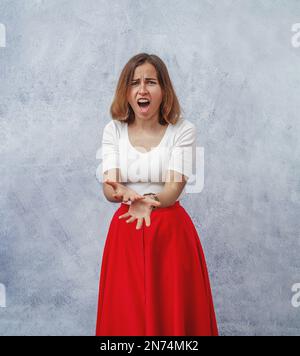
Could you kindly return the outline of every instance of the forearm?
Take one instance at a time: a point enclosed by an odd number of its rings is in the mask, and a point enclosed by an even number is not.
[[[163,190],[159,193],[155,194],[158,198],[161,204],[157,209],[162,208],[168,207],[174,204],[181,193],[183,189],[183,186],[179,184],[175,183],[164,184]]]

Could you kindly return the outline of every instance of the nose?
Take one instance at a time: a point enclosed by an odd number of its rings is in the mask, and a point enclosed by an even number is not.
[[[141,82],[141,84],[139,86],[139,93],[145,93],[146,92],[145,83],[146,82]]]

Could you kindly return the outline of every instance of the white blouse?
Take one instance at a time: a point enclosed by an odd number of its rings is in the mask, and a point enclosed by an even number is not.
[[[191,122],[181,117],[176,124],[169,124],[160,143],[149,151],[147,151],[140,146],[138,151],[131,143],[129,139],[127,123],[112,119],[104,128],[102,142],[102,174],[108,170],[114,168],[119,168],[121,175],[121,182],[141,195],[145,193],[159,193],[163,188],[166,177],[166,170],[173,170],[183,174],[188,178],[192,175],[195,155],[196,135],[196,126]],[[185,187],[177,199],[181,199],[185,192]]]

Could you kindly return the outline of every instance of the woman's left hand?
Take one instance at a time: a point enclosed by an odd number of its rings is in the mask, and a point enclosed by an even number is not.
[[[126,223],[130,223],[136,220],[137,219],[138,221],[136,226],[136,230],[141,228],[143,223],[143,219],[145,219],[146,226],[150,226],[151,222],[150,217],[152,210],[152,206],[160,207],[161,203],[147,196],[145,196],[145,198],[141,200],[137,200],[131,203],[131,204],[128,211],[124,214],[119,216],[119,219],[130,217],[126,222]]]

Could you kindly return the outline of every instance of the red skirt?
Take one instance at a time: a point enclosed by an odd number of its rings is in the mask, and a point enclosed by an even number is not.
[[[98,309],[96,327],[96,336],[218,336],[218,331],[208,273],[204,255],[197,231],[190,217],[178,200],[174,205],[152,211],[151,216],[151,225],[147,227],[144,221],[141,230],[136,230],[137,220],[127,224],[125,219],[118,219],[118,216],[126,213],[130,207],[122,202],[112,217],[104,247],[100,275]]]

